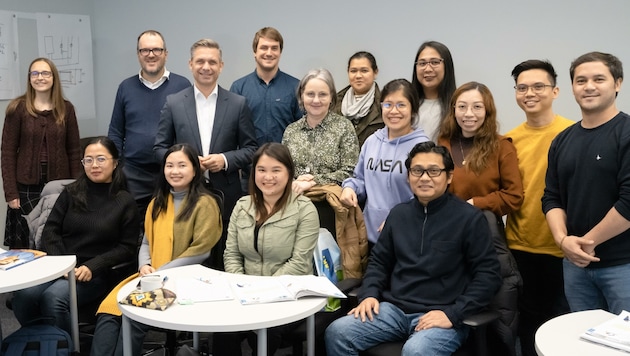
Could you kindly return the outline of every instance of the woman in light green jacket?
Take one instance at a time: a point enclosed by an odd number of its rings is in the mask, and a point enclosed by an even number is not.
[[[310,199],[292,192],[291,185],[295,171],[293,161],[288,149],[280,143],[267,143],[260,147],[252,158],[252,173],[249,179],[249,187],[250,195],[242,198],[237,202],[230,219],[224,259],[225,271],[231,273],[266,276],[289,275],[307,275],[313,273],[313,253],[318,239],[319,229],[319,219],[317,211]],[[241,355],[240,342],[248,333],[215,333],[213,345],[213,355]],[[272,355],[279,344],[281,330],[269,329],[268,338],[268,354]]]

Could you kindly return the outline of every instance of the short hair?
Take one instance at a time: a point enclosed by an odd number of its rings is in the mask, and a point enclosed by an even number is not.
[[[575,70],[579,65],[590,62],[601,62],[607,66],[614,80],[623,79],[623,71],[622,62],[615,56],[611,54],[593,51],[582,55],[577,58],[571,63],[570,70],[570,78],[573,83]]]
[[[442,81],[438,86],[438,98],[442,112],[442,117],[444,117],[451,100],[452,95],[456,88],[454,64],[450,50],[442,43],[435,41],[425,41],[419,48],[413,60],[412,83],[415,89],[417,90],[420,101],[421,104],[426,97],[422,86],[416,75],[416,65],[417,59],[421,52],[428,47],[432,48],[437,51],[443,60],[444,70],[444,77]]]
[[[511,74],[515,82],[517,82],[518,77],[522,72],[530,70],[539,69],[547,72],[549,81],[553,87],[556,87],[557,81],[557,74],[553,66],[549,60],[543,60],[531,59],[522,62],[514,67]]]
[[[280,52],[282,52],[283,48],[283,38],[279,31],[272,27],[265,27],[256,32],[254,37],[252,46],[254,54],[256,52],[259,41],[261,37],[267,38],[267,39],[279,42]]]
[[[166,51],[166,43],[164,38],[160,32],[156,30],[147,30],[145,31],[144,31],[138,36],[137,41],[137,48],[139,51],[139,42],[141,38],[145,35],[149,35],[156,36],[160,37],[163,43],[163,47]]]
[[[336,95],[336,91],[333,78],[331,74],[328,70],[323,68],[311,70],[302,78],[298,86],[297,93],[297,97],[298,103],[302,111],[305,111],[304,102],[302,98],[305,88],[308,82],[312,79],[320,79],[326,83],[330,91],[331,100],[330,107],[331,108],[335,106],[337,98]]]
[[[449,151],[445,146],[440,146],[436,145],[433,141],[427,141],[425,142],[419,143],[414,146],[409,153],[405,163],[408,172],[409,172],[413,158],[418,154],[423,153],[436,153],[442,156],[443,162],[445,169],[448,173],[452,172],[455,168],[453,160]]]
[[[251,203],[254,205],[257,213],[260,217],[260,223],[277,212],[284,209],[288,203],[289,198],[292,190],[292,180],[295,175],[295,166],[292,157],[288,148],[282,144],[274,142],[264,143],[252,156],[252,163],[251,167],[252,171],[249,178],[249,192],[252,197]],[[276,203],[271,212],[267,212],[264,202],[263,194],[256,184],[256,166],[259,160],[264,154],[278,161],[285,166],[288,172],[288,181],[283,193]]]
[[[374,72],[378,72],[378,68],[375,57],[369,52],[365,51],[360,51],[353,54],[350,58],[349,57],[347,70],[351,69],[350,68],[351,61],[355,59],[360,59],[364,58],[368,60],[372,69]]]
[[[398,91],[402,91],[403,96],[410,102],[411,106],[411,127],[416,128],[418,123],[419,117],[418,113],[419,107],[419,99],[417,93],[410,82],[405,79],[396,79],[387,83],[383,88],[381,92],[381,101],[383,102],[387,96]]]
[[[193,58],[194,52],[196,49],[200,47],[211,48],[217,49],[219,51],[220,59],[222,59],[222,51],[218,43],[218,42],[215,41],[211,39],[201,39],[197,41],[191,46],[190,51],[191,58]]]

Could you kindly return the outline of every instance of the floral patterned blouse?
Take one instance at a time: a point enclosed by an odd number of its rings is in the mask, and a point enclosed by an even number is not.
[[[340,185],[345,179],[350,177],[358,160],[359,152],[358,140],[352,123],[344,117],[330,111],[323,121],[313,129],[308,125],[305,116],[285,128],[282,143],[290,150],[296,169],[296,177],[306,174],[312,174],[317,184],[325,184],[332,183]]]

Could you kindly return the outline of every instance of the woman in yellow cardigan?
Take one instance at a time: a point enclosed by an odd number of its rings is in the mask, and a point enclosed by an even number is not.
[[[178,144],[171,147],[165,155],[163,162],[163,175],[160,176],[155,196],[148,207],[145,219],[145,232],[138,256],[139,273],[132,275],[116,287],[103,302],[98,311],[98,318],[90,355],[122,355],[121,314],[118,308],[116,297],[119,289],[130,280],[156,271],[180,266],[200,263],[209,257],[211,249],[221,236],[222,224],[220,207],[215,197],[203,187],[204,177],[197,160],[198,154],[194,148],[186,144]],[[132,321],[132,339],[133,355],[140,354],[144,337],[148,326]]]

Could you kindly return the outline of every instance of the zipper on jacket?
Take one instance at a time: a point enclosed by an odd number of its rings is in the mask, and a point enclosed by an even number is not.
[[[425,214],[423,223],[421,231],[421,254],[423,254],[423,250],[425,230],[425,226],[427,221],[428,215],[428,210],[427,206],[424,206],[424,212]]]

